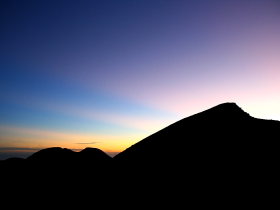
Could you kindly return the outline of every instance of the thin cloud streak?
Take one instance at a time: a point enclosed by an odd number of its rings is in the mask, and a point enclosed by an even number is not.
[[[45,148],[37,148],[23,147],[0,147],[0,151],[20,151],[18,150],[23,151],[32,151],[30,150],[34,151],[37,151]]]
[[[50,148],[50,147],[32,148],[33,147],[0,147],[0,151],[2,152],[17,151],[38,151],[43,149]],[[79,151],[83,149],[70,148],[68,149],[75,151]]]
[[[144,135],[136,135],[138,134],[130,135],[112,135],[90,134],[87,135],[73,132],[71,133],[60,132],[40,129],[36,129],[20,127],[10,126],[0,126],[0,131],[2,134],[0,137],[2,147],[8,147],[11,143],[11,141],[25,139],[29,142],[22,143],[23,147],[29,147],[30,145],[39,144],[40,142],[40,146],[45,148],[50,147],[58,147],[71,148],[73,144],[82,143],[93,142],[94,139],[101,140],[97,142],[104,142],[100,145],[99,149],[104,150],[110,149],[114,151],[119,152],[130,146],[145,137]],[[21,147],[20,145],[16,147]]]

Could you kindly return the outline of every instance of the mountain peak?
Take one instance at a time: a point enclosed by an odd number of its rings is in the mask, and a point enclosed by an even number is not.
[[[209,109],[208,110],[216,108],[219,108],[222,109],[220,108],[225,109],[241,109],[243,111],[236,103],[232,102],[224,102],[226,103],[222,103],[215,106]]]
[[[103,152],[103,151],[97,148],[87,147],[86,148],[80,151],[80,153],[91,152]]]
[[[244,129],[250,124],[252,119],[249,114],[245,112],[235,103],[223,103],[188,117],[176,122],[136,143],[114,157],[115,160],[123,160],[128,162],[134,160],[137,162],[144,162],[148,164],[149,160],[156,159],[154,155],[155,151],[168,151],[172,157],[184,158],[183,157],[186,151],[191,155],[196,151],[198,155],[203,149],[207,153],[209,148],[213,147],[211,151],[214,151],[222,145],[227,143],[223,140],[229,136],[237,141],[240,137],[237,133],[247,132],[248,137],[248,131]],[[170,148],[171,141],[176,148],[176,152],[172,151]],[[165,159],[168,160],[168,154]]]
[[[226,102],[228,103],[223,103],[215,106],[209,109],[203,111],[192,116],[202,115],[200,114],[206,115],[217,118],[238,118],[249,117],[250,115],[246,112],[234,102]]]
[[[55,160],[65,158],[63,157],[67,155],[71,155],[76,152],[66,148],[56,147],[52,147],[50,148],[43,149],[37,152],[36,152],[27,158],[27,160],[37,160],[35,161],[42,160],[40,161],[45,160],[43,161],[50,160]]]
[[[235,108],[240,109],[242,109],[234,102],[225,102],[227,103],[222,103],[214,107],[223,107],[229,109],[237,109]]]
[[[79,152],[78,154],[85,159],[91,160],[106,161],[113,159],[111,157],[101,150],[97,148],[94,148],[88,147],[84,149]]]

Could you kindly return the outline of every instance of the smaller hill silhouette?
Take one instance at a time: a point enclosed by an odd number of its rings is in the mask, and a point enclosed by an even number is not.
[[[86,148],[79,152],[75,152],[71,150],[66,148],[56,147],[49,148],[43,149],[33,154],[25,159],[19,158],[10,158],[4,161],[1,161],[0,166],[4,171],[3,175],[7,177],[16,175],[22,171],[26,172],[22,175],[29,180],[35,178],[38,176],[45,179],[46,178],[55,182],[58,177],[62,178],[64,176],[69,178],[77,178],[95,176],[93,177],[107,176],[108,171],[111,165],[112,158],[101,150],[96,148]]]
[[[0,161],[0,167],[3,166],[9,166],[11,170],[13,168],[22,167],[24,165],[25,161],[26,160],[22,158],[12,157],[13,158],[9,158],[5,160]]]
[[[75,152],[69,149],[65,148],[55,147],[51,147],[53,148],[48,148],[40,150],[41,151],[36,152],[30,156],[26,158],[27,161],[32,162],[51,163],[60,163],[72,160],[73,159],[74,159]]]
[[[89,147],[84,149],[79,152],[75,152],[69,149],[65,148],[55,147],[51,147],[53,148],[49,148],[43,149],[33,154],[27,158],[26,159],[27,161],[32,162],[53,163],[61,162],[74,161],[90,161],[99,162],[99,161],[103,162],[110,161],[112,158],[101,150],[96,148],[89,148]]]
[[[105,164],[111,161],[112,159],[112,157],[111,157],[101,150],[97,148],[89,148],[89,147],[82,150],[78,153],[77,154],[81,162],[84,161],[90,163],[101,164],[105,163]]]
[[[79,152],[75,152],[67,148],[53,147],[54,148],[49,148],[43,149],[33,154],[27,158],[26,159],[27,162],[32,165],[39,165],[43,167],[47,166],[54,167],[77,167],[81,168],[81,166],[98,166],[100,167],[105,164],[109,164],[109,162],[113,159],[101,150],[96,148],[89,148],[89,147],[84,149]]]

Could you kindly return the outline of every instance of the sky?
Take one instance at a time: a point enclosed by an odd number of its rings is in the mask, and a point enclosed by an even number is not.
[[[55,147],[69,148],[78,151],[87,147],[97,147],[112,156],[150,135],[177,121],[225,102],[234,102],[253,117],[280,121],[280,1],[275,0],[116,0],[0,0],[0,160],[12,157],[26,157],[42,148]]]

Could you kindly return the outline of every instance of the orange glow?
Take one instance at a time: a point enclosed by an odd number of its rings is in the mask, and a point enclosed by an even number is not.
[[[0,131],[4,134],[0,136],[0,147],[22,147],[37,148],[60,147],[72,149],[83,149],[86,147],[95,147],[100,149],[104,151],[113,152],[120,152],[135,143],[141,140],[145,136],[129,135],[124,135],[120,136],[112,135],[103,135],[97,134],[87,135],[75,133],[67,133],[44,130],[24,128],[13,127],[5,126],[0,126]]]

